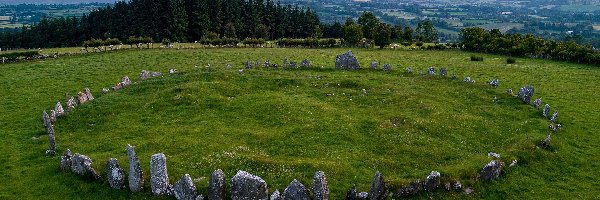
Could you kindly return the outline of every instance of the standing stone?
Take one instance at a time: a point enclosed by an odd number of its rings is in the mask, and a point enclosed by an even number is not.
[[[543,148],[548,148],[550,145],[551,137],[551,133],[548,133],[544,140],[538,145]]]
[[[166,160],[166,156],[162,153],[158,153],[151,156],[150,168],[151,182],[151,186],[152,192],[156,195],[163,195],[168,193],[169,187],[169,182],[167,170]]]
[[[308,200],[308,192],[303,184],[301,184],[298,180],[294,179],[288,186],[284,191],[283,195],[283,199],[286,200]]]
[[[282,198],[280,192],[277,190],[275,190],[270,197],[269,200],[282,200]]]
[[[91,163],[92,165],[92,160],[87,156],[76,153],[71,159],[71,171],[76,174],[83,176],[89,177],[95,180],[100,178],[100,175],[92,168]]]
[[[314,199],[317,200],[329,200],[330,198],[328,186],[326,178],[324,172],[320,171],[319,171],[314,175],[313,182],[313,189]]]
[[[267,59],[264,63],[264,67],[267,68],[271,67],[270,66],[270,60]]]
[[[397,192],[398,197],[408,197],[416,195],[416,194],[422,190],[422,183],[418,180],[416,180],[407,185],[400,187]]]
[[[374,200],[382,200],[386,198],[387,194],[387,189],[385,184],[383,175],[378,171],[377,171],[375,175],[374,179],[372,183],[371,188],[369,195],[369,199]]]
[[[303,59],[305,60],[301,61],[301,68],[309,68],[310,66],[310,61],[307,59]]]
[[[152,72],[151,75],[153,77],[158,77],[162,75],[162,73],[160,72]]]
[[[356,190],[356,185],[353,185],[351,189],[347,192],[346,197],[345,199],[348,200],[354,200],[358,199],[357,188]]]
[[[387,72],[391,71],[391,65],[386,63],[386,64],[383,65],[383,69],[386,73]]]
[[[291,61],[289,67],[289,68],[293,69],[297,68],[297,63],[295,61]]]
[[[81,92],[78,93],[78,98],[79,104],[82,104],[87,102],[88,100],[87,95],[85,93]]]
[[[246,61],[245,66],[246,69],[251,69],[252,68],[252,64],[251,61],[247,60],[249,61]]]
[[[229,70],[232,68],[231,64],[227,63],[229,64],[226,64],[226,69]]]
[[[475,81],[473,80],[472,80],[470,76],[466,76],[468,77],[464,77],[466,78],[462,81],[468,83],[472,83]]]
[[[445,67],[441,67],[443,68],[440,68],[440,75],[445,76],[447,76],[447,69]]]
[[[129,159],[130,164],[129,165],[129,173],[128,177],[129,183],[129,187],[132,192],[138,192],[142,190],[144,183],[143,173],[140,165],[139,160],[135,152],[133,147],[129,144],[127,146],[127,151]]]
[[[533,103],[533,104],[536,109],[540,109],[542,101],[542,100],[541,98],[537,98]]]
[[[139,79],[143,81],[144,80],[146,80],[149,76],[150,78],[150,72],[145,70],[143,70],[140,72]]]
[[[423,188],[427,191],[433,191],[439,187],[441,183],[440,184],[441,179],[440,181],[441,176],[439,172],[435,171],[432,171],[426,178],[426,179],[423,184]]]
[[[257,70],[260,66],[260,64],[258,60],[256,60],[255,63],[255,68],[257,68]]]
[[[55,105],[55,109],[54,109],[55,111],[57,116],[62,116],[66,113],[65,112],[60,101]]]
[[[335,63],[336,69],[351,69],[356,70],[360,69],[360,66],[357,59],[352,53],[352,51],[348,51],[347,53],[341,54],[336,56],[336,61]]]
[[[497,88],[499,86],[499,82],[498,79],[494,79],[490,81],[489,84],[490,85],[495,88]]]
[[[103,88],[102,91],[103,94],[106,94],[110,92],[111,91],[107,88]]]
[[[75,108],[76,107],[78,103],[77,102],[73,96],[72,96],[68,99],[67,103],[68,109],[72,109],[71,110]]]
[[[89,88],[85,88],[84,91],[85,94],[88,101],[90,101],[94,100],[94,98]]]
[[[240,171],[231,179],[231,196],[232,200],[265,200],[269,198],[267,187],[267,183],[261,178],[257,176],[251,174],[245,171]]]
[[[520,98],[524,103],[529,104],[534,94],[534,87],[530,85],[523,87],[519,90],[518,98]]]
[[[428,74],[431,75],[435,75],[435,68],[433,67],[429,67],[428,70]]]
[[[49,116],[50,122],[52,123],[56,122],[57,116],[56,112],[55,110],[51,110]]]
[[[55,138],[54,134],[48,134],[49,142],[49,148],[46,152],[47,156],[48,155],[54,156],[56,153],[56,145]],[[52,126],[49,128],[53,130]]]
[[[49,116],[45,110],[44,110],[42,114],[42,117],[43,123],[46,128],[46,129],[50,126],[52,126],[52,124]]]
[[[509,87],[506,91],[507,94],[509,95],[513,95],[513,90],[510,88]]]
[[[460,181],[455,181],[453,184],[453,186],[454,190],[458,191],[462,189],[462,185]]]
[[[238,72],[241,76],[242,75],[244,74],[244,69],[239,69]]]
[[[411,67],[408,67],[407,70],[407,74],[412,74],[413,71]]]
[[[499,161],[495,160],[493,160],[484,166],[480,173],[479,178],[480,180],[487,181],[497,178],[501,174],[502,166],[503,168],[503,163]]]
[[[556,110],[552,116],[551,116],[550,120],[552,123],[556,123],[555,122],[557,118],[558,113]]]
[[[369,198],[369,193],[365,192],[360,192],[358,195],[357,199],[362,200],[368,200]]]
[[[193,182],[192,179],[189,174],[185,174],[174,186],[174,193],[175,197],[179,200],[195,200],[197,197],[196,191],[196,187]]]
[[[66,171],[71,169],[72,161],[72,155],[70,149],[68,149],[62,154],[61,158],[60,165],[61,170]]]
[[[170,69],[169,70],[169,74],[173,74],[177,72],[177,70],[173,68],[172,68]]]
[[[121,80],[121,84],[123,87],[127,86],[131,84],[131,81],[128,76],[124,76]]]
[[[285,69],[289,67],[288,64],[289,66],[288,62],[288,58],[286,57],[284,57],[282,67],[283,68]]]
[[[372,61],[371,64],[371,69],[376,70],[378,66],[378,62],[374,61]]]
[[[547,104],[546,103],[543,109],[543,112],[542,113],[543,117],[548,118],[548,115],[550,110],[550,106]]]
[[[106,170],[107,176],[108,181],[111,188],[117,189],[121,189],[124,188],[125,184],[125,174],[123,169],[119,167],[118,160],[115,158],[110,158],[107,164]]]
[[[209,182],[208,191],[208,200],[224,200],[225,198],[225,176],[222,170],[218,169],[213,172]]]

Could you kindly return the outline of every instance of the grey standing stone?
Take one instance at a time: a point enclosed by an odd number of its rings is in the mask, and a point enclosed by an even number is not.
[[[533,103],[533,105],[536,109],[540,109],[542,101],[542,100],[541,98],[537,98]]]
[[[67,103],[68,109],[72,109],[71,110],[75,108],[77,105],[78,104],[76,100],[75,101],[75,97],[71,96],[68,100]]]
[[[538,145],[543,148],[548,148],[550,146],[551,138],[551,133],[548,133],[544,140]]]
[[[229,64],[226,64],[226,69],[229,70],[232,68],[231,64],[227,63]]]
[[[456,181],[453,183],[453,187],[455,191],[456,190],[458,191],[462,189],[462,185],[460,181]]]
[[[170,69],[169,70],[169,74],[173,74],[177,72],[177,70],[173,68],[172,68]]]
[[[83,92],[79,92],[78,94],[78,98],[79,104],[82,104],[87,102],[88,100],[87,95]]]
[[[224,200],[225,198],[225,191],[226,193],[225,186],[225,176],[222,170],[218,169],[213,172],[209,182],[208,191],[208,199],[211,200]]]
[[[348,200],[354,200],[358,199],[358,191],[357,193],[356,185],[353,185],[351,189],[347,192],[346,197],[345,199]]]
[[[441,67],[443,68],[440,68],[440,75],[445,76],[447,76],[447,69],[445,67]]]
[[[499,82],[498,79],[494,79],[490,81],[489,84],[490,85],[495,88],[497,88],[499,86]]]
[[[308,200],[308,192],[303,184],[298,181],[299,180],[294,179],[287,187],[284,191],[283,195],[283,199],[286,200]]]
[[[551,117],[550,120],[552,123],[556,123],[555,122],[557,118],[558,113],[556,110]]]
[[[57,117],[57,115],[55,110],[51,110],[49,116],[50,122],[53,123],[56,121]]]
[[[418,180],[416,180],[407,185],[402,186],[398,189],[397,193],[398,197],[408,197],[416,195],[419,192],[423,189],[422,187],[422,183]]]
[[[103,88],[102,91],[103,94],[106,94],[110,92],[111,91],[107,88]]]
[[[66,113],[65,112],[59,100],[55,106],[54,110],[55,110],[57,116],[62,116]]]
[[[245,66],[246,69],[251,69],[252,68],[252,64],[251,61],[247,60],[249,61],[246,61]]]
[[[548,115],[550,111],[550,106],[547,104],[545,104],[545,105],[542,112],[543,117],[548,118]]]
[[[236,174],[231,181],[231,198],[234,200],[265,200],[269,198],[267,187],[267,183],[261,178],[257,176],[251,174],[245,171],[240,170]]]
[[[189,174],[185,174],[174,186],[174,193],[175,197],[179,200],[195,200],[197,197],[196,191],[196,187],[193,182],[192,179]]]
[[[552,131],[556,132],[556,131],[560,130],[561,126],[561,124],[550,124],[549,127]]]
[[[518,97],[518,98],[522,100],[524,103],[529,104],[534,94],[534,90],[535,90],[533,86],[529,85],[523,87],[519,90]]]
[[[362,200],[368,200],[369,198],[369,193],[365,192],[360,192],[358,195],[357,199]]]
[[[44,126],[47,128],[47,127],[52,126],[52,124],[50,118],[50,117],[45,110],[44,110],[42,114],[42,118]]]
[[[258,60],[256,60],[255,63],[255,68],[259,68],[260,66],[260,64]]]
[[[289,68],[293,69],[297,68],[297,63],[295,61],[291,61],[289,67]]]
[[[470,76],[466,76],[468,77],[464,77],[466,78],[462,81],[468,83],[472,83],[475,81],[473,80],[472,80]]]
[[[270,66],[270,60],[266,59],[268,60],[265,60],[264,65],[265,68],[269,68]]]
[[[151,75],[153,77],[157,77],[162,76],[162,73],[160,72],[152,72]]]
[[[513,95],[513,90],[510,88],[509,87],[506,91],[507,94],[509,95]]]
[[[372,61],[371,64],[371,69],[376,70],[378,66],[378,62],[376,61]]]
[[[280,192],[277,190],[275,190],[270,197],[269,200],[282,200],[282,198]]]
[[[433,67],[429,67],[428,70],[428,74],[431,75],[435,75],[435,68]]]
[[[307,59],[303,59],[305,60],[301,61],[301,65],[300,63],[301,68],[309,68],[310,66],[310,61]]]
[[[197,200],[204,200],[205,199],[203,195],[201,194],[200,194],[194,199]]]
[[[386,63],[386,64],[383,65],[383,69],[386,73],[387,72],[391,71],[391,65]]]
[[[336,69],[351,69],[355,70],[360,69],[360,64],[359,64],[357,59],[352,53],[352,51],[348,51],[348,52],[336,56],[336,64],[335,62]]]
[[[289,67],[288,58],[286,57],[284,57],[282,67],[283,68],[285,69]]]
[[[92,160],[87,156],[76,153],[71,159],[71,171],[76,174],[83,176],[89,177],[95,180],[100,178],[100,176],[96,171],[96,170],[92,168]]]
[[[50,149],[46,150],[46,154],[49,155],[54,156],[56,153],[56,143],[54,134],[48,134],[49,142],[49,148]],[[51,126],[48,128],[53,131],[53,127]]]
[[[152,192],[156,195],[163,195],[168,193],[169,187],[169,179],[167,171],[166,156],[162,153],[158,153],[151,156],[150,169],[151,182],[151,186]]]
[[[379,171],[377,171],[374,177],[374,179],[372,183],[371,188],[369,195],[369,199],[374,200],[384,200],[387,195],[387,189],[385,184],[384,177]]]
[[[412,74],[413,71],[411,67],[408,67],[407,69],[407,73],[410,74]]]
[[[116,189],[121,189],[125,187],[125,173],[123,169],[119,167],[118,160],[115,158],[110,158],[107,164],[106,169],[107,177],[110,187]]]
[[[492,157],[496,159],[498,159],[502,156],[499,154],[494,152],[490,152],[486,155],[488,155],[488,157]]]
[[[127,146],[127,151],[129,159],[130,164],[129,165],[129,173],[128,177],[129,183],[129,187],[132,192],[138,192],[142,190],[144,183],[144,179],[142,170],[140,165],[139,160],[135,152],[133,147],[129,144]]]
[[[494,179],[500,176],[502,170],[503,164],[502,162],[495,160],[493,160],[484,166],[480,173],[479,178],[480,180],[487,181]]]
[[[72,155],[70,149],[68,149],[62,154],[60,164],[61,170],[65,171],[70,170],[71,170],[72,160]]]
[[[150,77],[150,72],[146,70],[143,70],[140,72],[139,79],[143,81],[144,80],[145,80]]]
[[[89,88],[86,88],[85,87],[84,92],[88,101],[94,100],[94,98]]]
[[[426,178],[423,184],[423,188],[427,191],[433,191],[439,187],[440,185],[441,177],[440,173],[436,171],[432,171]]]
[[[124,76],[121,80],[121,83],[123,87],[127,86],[131,84],[131,81],[128,76]]]
[[[317,200],[328,200],[330,199],[330,195],[328,187],[328,185],[324,172],[320,171],[317,171],[313,178],[313,189],[314,199]]]

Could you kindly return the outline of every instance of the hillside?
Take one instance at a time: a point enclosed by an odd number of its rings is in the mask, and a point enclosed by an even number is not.
[[[150,50],[127,50],[0,65],[0,79],[5,87],[1,88],[0,130],[5,144],[0,149],[6,155],[1,158],[0,198],[45,199],[139,199],[151,197],[148,184],[142,193],[133,194],[125,190],[111,190],[104,179],[93,182],[59,170],[60,157],[48,157],[43,154],[48,145],[40,117],[41,111],[51,109],[56,102],[64,99],[64,93],[74,94],[89,86],[97,99],[78,108],[56,123],[58,152],[67,149],[90,156],[94,161],[93,165],[104,176],[106,159],[117,156],[122,167],[128,167],[125,144],[135,145],[144,170],[148,172],[150,155],[161,152],[166,154],[172,184],[187,172],[195,178],[201,191],[206,191],[207,178],[214,169],[223,168],[228,182],[237,170],[245,170],[263,177],[269,184],[269,191],[282,190],[294,177],[310,187],[313,173],[323,169],[329,180],[333,199],[340,199],[354,182],[361,191],[368,191],[375,171],[381,171],[392,188],[415,179],[422,179],[432,170],[440,171],[445,180],[458,179],[476,191],[469,195],[453,192],[448,196],[441,190],[428,194],[423,192],[419,197],[539,199],[544,198],[595,198],[600,195],[595,189],[599,180],[592,172],[598,168],[597,138],[593,135],[599,128],[595,122],[600,112],[595,106],[599,97],[594,81],[600,78],[600,69],[590,66],[530,59],[517,59],[517,64],[507,66],[505,57],[482,54],[484,62],[469,62],[470,53],[458,51],[354,50],[364,69],[374,60],[392,65],[392,72],[387,73],[381,70],[334,71],[334,57],[348,49],[223,49],[169,50],[154,49]],[[558,111],[563,130],[553,135],[552,148],[547,150],[534,147],[547,133],[548,122],[540,117],[541,112],[504,93],[505,88],[517,89],[528,84],[535,86],[535,98],[540,97]],[[519,160],[517,166],[509,169],[497,180],[488,183],[476,182],[475,177],[482,166],[490,160],[486,154],[491,151],[501,153],[503,161]],[[239,74],[243,61],[268,60],[281,65],[284,56],[297,63],[306,58],[311,61],[312,69],[251,69]],[[102,95],[99,90],[113,85],[126,75],[138,82],[123,90]],[[426,71],[428,66],[445,67],[459,78],[418,75],[418,71]],[[136,79],[142,69],[163,72],[164,76],[141,82]],[[500,79],[500,88],[494,89],[485,83],[494,78]],[[461,82],[466,75],[477,81],[472,84]],[[408,75],[403,73],[407,67],[412,67],[416,74]],[[170,76],[165,72],[175,67],[179,72]],[[225,64],[231,64],[234,69],[226,70]]]

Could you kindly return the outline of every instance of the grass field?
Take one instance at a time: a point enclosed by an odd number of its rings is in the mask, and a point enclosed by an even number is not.
[[[481,198],[504,199],[576,198],[591,199],[600,197],[598,179],[593,172],[598,169],[598,142],[597,135],[600,111],[596,106],[600,97],[596,81],[600,76],[600,67],[518,58],[516,65],[506,65],[506,57],[482,54],[484,62],[470,62],[468,57],[475,54],[458,51],[353,50],[365,69],[372,60],[392,64],[392,73],[371,70],[337,71],[333,69],[335,56],[348,49],[151,49],[147,50],[124,50],[46,60],[0,65],[0,80],[3,86],[0,90],[0,131],[3,143],[0,169],[0,199],[144,199],[150,197],[149,182],[142,193],[132,194],[126,190],[111,190],[104,178],[96,182],[90,182],[71,174],[58,171],[60,157],[48,157],[43,154],[48,145],[40,117],[42,111],[52,109],[57,100],[63,100],[65,91],[72,95],[86,87],[92,88],[96,100],[79,107],[56,124],[58,150],[61,154],[66,148],[90,156],[94,161],[93,166],[104,175],[106,160],[111,157],[118,158],[122,167],[128,168],[125,144],[134,144],[147,177],[150,155],[161,152],[166,154],[172,184],[186,173],[192,174],[204,195],[210,173],[217,168],[223,169],[229,180],[239,168],[263,177],[269,183],[269,191],[282,190],[294,177],[310,187],[312,175],[318,170],[325,171],[334,199],[341,199],[354,182],[361,191],[368,191],[375,171],[381,171],[392,188],[415,179],[422,179],[432,170],[441,171],[444,181],[458,179],[476,191],[470,195],[442,192],[422,193],[419,198]],[[539,111],[503,93],[505,88],[516,90],[527,83],[535,86],[535,95],[559,111],[559,120],[564,129],[554,135],[551,150],[538,149],[535,144],[547,134],[548,121],[541,118]],[[511,168],[497,180],[486,183],[474,182],[475,177],[480,168],[490,160],[486,155],[490,151],[501,153],[503,161],[519,160],[517,167]],[[312,60],[313,69],[281,70],[252,69],[241,76],[237,71],[245,60],[270,60],[280,65],[284,56],[298,62],[305,58]],[[124,74],[137,81],[137,74],[143,69],[166,73],[169,68],[177,68],[179,73],[137,83],[121,91],[102,95],[97,91],[117,83]],[[428,66],[445,67],[459,79],[402,74],[408,66],[418,71],[425,71]],[[495,90],[484,83],[493,78],[500,79],[500,87]],[[476,80],[476,84],[465,84],[460,79],[468,74]],[[235,69],[225,70],[226,63],[232,64]]]

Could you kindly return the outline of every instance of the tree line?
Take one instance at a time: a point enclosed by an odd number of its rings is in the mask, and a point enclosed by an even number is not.
[[[540,37],[537,37],[531,34],[523,35],[518,33],[514,34],[502,34],[498,29],[494,29],[487,31],[482,28],[477,27],[465,28],[461,30],[462,43],[464,49],[471,51],[500,54],[514,56],[540,58],[574,62],[579,63],[600,64],[600,53],[596,51],[589,45],[582,45],[578,44],[574,41],[559,42],[550,40],[546,40]]]
[[[156,41],[167,39],[174,42],[192,42],[204,39],[231,38],[243,39],[248,38],[258,38],[267,39],[320,37],[322,33],[320,29],[320,21],[315,12],[292,5],[282,5],[271,0],[130,0],[128,1],[119,1],[112,5],[91,12],[79,18],[74,17],[46,18],[34,25],[0,33],[0,46],[14,48],[41,48],[75,46],[80,46],[85,40],[115,38],[125,42],[129,37],[149,37]]]

